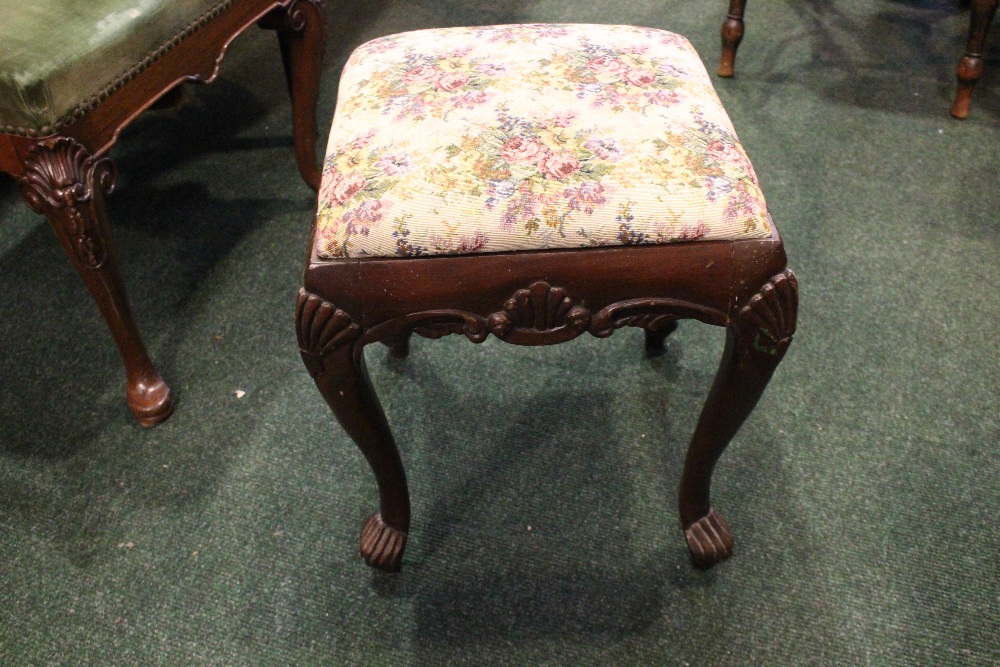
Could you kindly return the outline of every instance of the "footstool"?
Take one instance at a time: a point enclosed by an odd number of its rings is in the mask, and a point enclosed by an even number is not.
[[[430,338],[459,333],[477,344],[491,335],[517,345],[551,345],[587,334],[602,338],[625,326],[645,328],[647,350],[656,351],[680,318],[691,318],[729,330],[723,358],[687,453],[680,491],[680,518],[694,565],[709,566],[730,556],[733,542],[724,519],[710,504],[710,479],[717,459],[757,402],[791,340],[796,322],[797,286],[750,163],[694,49],[684,37],[660,30],[627,26],[577,25],[511,25],[423,30],[384,37],[359,46],[343,70],[325,162],[307,266],[297,302],[298,342],[305,365],[342,426],[361,449],[376,477],[381,507],[362,527],[361,554],[371,567],[394,572],[400,566],[412,517],[402,461],[365,367],[364,346],[384,342],[396,357],[406,356],[411,332]]]

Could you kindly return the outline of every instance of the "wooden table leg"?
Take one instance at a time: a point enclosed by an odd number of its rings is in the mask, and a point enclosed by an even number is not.
[[[34,211],[45,214],[71,261],[99,307],[117,344],[124,363],[127,377],[127,401],[139,422],[145,426],[151,426],[167,418],[173,411],[172,393],[153,366],[141,337],[127,296],[112,240],[104,198],[114,187],[115,169],[110,160],[94,158],[83,145],[66,136],[47,140],[32,147],[24,161],[25,176],[20,180],[22,196]]]
[[[983,51],[987,35],[996,12],[999,0],[971,0],[971,11],[970,30],[965,53],[958,66],[957,72],[958,86],[955,100],[950,113],[955,119],[964,119],[968,116],[973,88],[982,75],[984,66]]]
[[[745,10],[746,0],[730,0],[729,11],[721,29],[722,45],[722,51],[720,63],[717,74],[722,77],[732,77],[734,73],[734,63],[737,49],[743,37],[745,28],[743,19]]]
[[[756,404],[791,341],[795,328],[797,313],[797,283],[792,272],[787,270],[774,277],[749,301],[729,329],[723,358],[688,450],[681,484],[679,510],[693,564],[699,567],[708,567],[732,555],[733,542],[725,521],[711,505],[710,496],[711,478],[715,463]]]

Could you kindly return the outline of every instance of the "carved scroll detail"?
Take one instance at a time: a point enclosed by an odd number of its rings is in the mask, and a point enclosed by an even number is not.
[[[292,0],[285,6],[276,8],[261,18],[258,22],[259,27],[272,30],[286,30],[294,32],[301,32],[306,29],[310,17],[309,12],[324,12],[324,0]]]
[[[294,0],[289,6],[287,12],[289,27],[294,31],[299,32],[305,29],[308,19],[308,12],[310,9],[318,12],[322,12],[324,8],[322,0]]]
[[[740,311],[737,317],[737,326],[741,336],[746,336],[751,342],[752,348],[769,355],[783,355],[790,343],[796,327],[798,300],[798,290],[797,281],[792,271],[787,269],[773,277],[754,295]]]
[[[345,344],[352,343],[361,335],[361,329],[345,311],[339,309],[317,296],[300,289],[298,293],[296,310],[297,335],[301,355],[310,374],[315,378],[325,370],[323,359],[327,355]]]
[[[57,137],[32,146],[24,160],[25,174],[20,182],[22,197],[36,213],[65,212],[65,231],[75,256],[86,266],[97,270],[104,262],[107,254],[101,241],[96,212],[85,208],[91,206],[97,188],[100,196],[113,192],[116,175],[114,166],[109,159],[95,159],[83,145],[68,137]]]
[[[590,324],[590,311],[581,305],[577,305],[564,288],[550,286],[546,281],[537,281],[527,288],[518,290],[505,303],[503,309],[490,315],[487,319],[487,327],[496,337],[518,344],[554,343],[572,339],[582,334]]]
[[[404,318],[410,323],[409,327],[417,334],[427,338],[436,339],[452,334],[464,335],[471,341],[475,343],[482,343],[489,335],[486,319],[480,316],[464,311],[450,309],[423,312]]]
[[[694,318],[712,324],[724,324],[726,320],[725,314],[719,310],[682,300],[666,298],[651,298],[627,300],[609,305],[593,316],[590,326],[590,333],[599,338],[608,337],[617,329],[627,326],[655,329],[662,328],[667,321],[688,318]]]

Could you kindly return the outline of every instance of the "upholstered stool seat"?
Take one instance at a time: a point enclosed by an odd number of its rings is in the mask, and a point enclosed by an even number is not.
[[[752,166],[694,48],[680,35],[643,27],[586,25],[513,25],[416,31],[373,40],[355,50],[344,69],[328,145],[304,287],[299,296],[297,320],[302,357],[329,405],[371,463],[380,489],[381,511],[364,524],[361,549],[368,564],[390,570],[399,568],[410,520],[408,493],[400,457],[365,370],[362,347],[377,340],[388,344],[395,356],[406,356],[411,332],[433,338],[455,332],[481,343],[490,333],[514,344],[539,345],[563,342],[587,332],[603,338],[624,325],[645,328],[647,350],[655,353],[680,317],[728,327],[730,342],[689,451],[681,494],[681,519],[695,564],[709,565],[728,556],[733,545],[724,521],[709,505],[710,475],[716,459],[755,404],[793,334],[798,293]]]
[[[317,221],[317,249],[322,257],[411,256],[660,243],[688,240],[767,238],[771,234],[765,204],[752,168],[698,56],[685,38],[668,32],[625,26],[511,26],[502,28],[460,28],[418,31],[379,39],[357,48],[345,68],[329,142]]]

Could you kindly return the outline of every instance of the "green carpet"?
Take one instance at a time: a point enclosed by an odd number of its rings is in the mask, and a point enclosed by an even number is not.
[[[145,115],[124,133],[113,154],[122,173],[109,205],[123,270],[150,351],[179,399],[176,415],[151,431],[136,425],[125,405],[121,365],[104,323],[43,219],[25,208],[11,179],[0,180],[0,653],[2,665],[793,665],[992,665],[1000,663],[1000,332],[1000,186],[1000,27],[995,28],[968,122],[947,117],[969,18],[953,0],[776,0],[751,3],[735,79],[715,82],[756,168],[802,289],[798,334],[767,392],[716,468],[714,502],[735,532],[734,558],[708,572],[692,571],[674,508],[683,454],[722,351],[724,332],[695,322],[682,322],[665,357],[647,361],[637,329],[542,349],[419,338],[404,363],[373,347],[367,360],[410,474],[415,521],[401,575],[374,575],[355,555],[361,520],[377,506],[373,478],[359,453],[332,418],[298,357],[292,319],[313,203],[293,164],[287,99],[274,35],[255,30],[232,44],[217,84],[191,90],[184,107]],[[351,0],[328,3],[329,37],[320,117],[327,124],[335,102],[337,74],[353,47],[375,36],[416,28],[511,22],[627,23],[668,29],[688,36],[714,72],[725,1]]]

